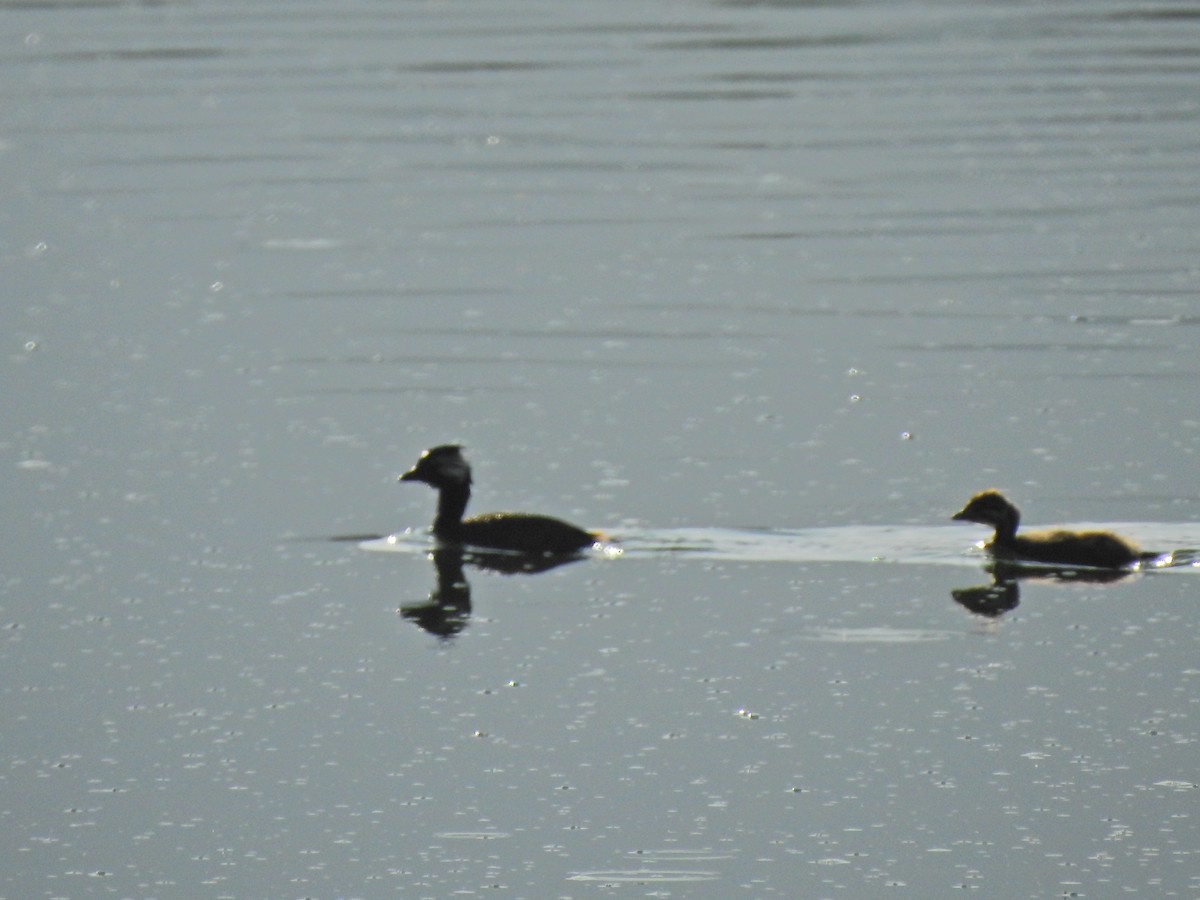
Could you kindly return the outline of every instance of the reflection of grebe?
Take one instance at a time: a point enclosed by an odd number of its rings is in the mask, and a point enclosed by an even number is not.
[[[403,618],[410,620],[429,633],[443,639],[451,639],[460,633],[468,624],[471,612],[471,588],[463,573],[463,553],[461,547],[440,547],[433,552],[432,557],[436,573],[436,583],[426,602],[418,605],[402,606],[399,611]]]
[[[1142,552],[1130,542],[1110,532],[1055,530],[1016,535],[1020,516],[1019,510],[998,491],[988,490],[975,495],[953,518],[991,526],[996,530],[993,539],[985,547],[992,555],[1001,558],[1014,558],[1057,565],[1080,566],[1115,569],[1126,567],[1138,561],[1155,558],[1156,554]]]
[[[443,445],[425,451],[414,467],[400,477],[399,481],[424,482],[438,491],[438,507],[432,530],[435,537],[446,543],[532,554],[566,554],[578,552],[601,540],[601,536],[554,518],[538,515],[515,513],[494,513],[473,517],[464,521],[462,517],[469,500],[472,481],[470,467],[457,445]]]
[[[535,554],[506,552],[466,551],[462,545],[442,544],[435,548],[431,555],[436,575],[435,585],[426,602],[415,605],[401,606],[399,610],[402,617],[413,622],[426,631],[442,639],[453,639],[468,626],[471,617],[472,599],[471,587],[464,573],[464,565],[506,575],[533,575],[580,561],[585,557],[579,554]]]

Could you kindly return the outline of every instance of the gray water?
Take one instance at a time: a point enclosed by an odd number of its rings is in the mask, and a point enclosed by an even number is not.
[[[1185,551],[1200,546],[1200,261],[1200,8],[1186,4],[1089,3],[114,3],[0,2],[0,265],[4,271],[2,457],[0,897],[957,897],[1200,896],[1198,572]],[[428,554],[432,493],[393,481],[427,446],[461,441],[475,463],[475,510],[527,508],[605,530],[621,547],[540,574],[505,574]],[[1182,563],[1106,582],[1048,572],[1014,581],[987,571],[979,527],[947,522],[972,492],[1004,488],[1034,523],[1107,523]]]

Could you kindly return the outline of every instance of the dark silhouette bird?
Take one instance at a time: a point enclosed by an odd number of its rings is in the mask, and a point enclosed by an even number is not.
[[[987,490],[973,496],[965,507],[953,516],[954,520],[975,522],[993,527],[996,531],[991,541],[984,548],[995,557],[1003,559],[1017,559],[1063,566],[1084,566],[1113,569],[1126,568],[1140,561],[1154,559],[1158,554],[1141,552],[1136,545],[1110,532],[1092,531],[1051,530],[1017,534],[1020,517],[1019,510],[997,490]]]
[[[603,539],[602,535],[584,530],[561,520],[547,516],[521,513],[493,513],[462,519],[470,497],[472,480],[470,467],[458,445],[442,445],[425,451],[415,465],[397,480],[404,482],[423,482],[438,491],[437,510],[432,529],[434,536],[442,543],[536,555],[558,555],[578,553]]]

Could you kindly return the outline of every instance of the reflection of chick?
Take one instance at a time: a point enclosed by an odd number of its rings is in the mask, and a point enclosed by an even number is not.
[[[996,577],[993,584],[951,590],[952,599],[974,614],[988,618],[995,619],[1016,608],[1020,601],[1020,592],[1017,579],[1004,579]]]
[[[998,491],[988,490],[975,495],[953,518],[995,527],[994,538],[984,547],[995,557],[1020,559],[1065,566],[1085,566],[1114,569],[1126,567],[1140,560],[1154,558],[1156,554],[1142,553],[1135,545],[1110,532],[1054,530],[1030,533],[1017,536],[1020,511]]]
[[[446,543],[532,554],[566,554],[578,552],[601,540],[601,536],[583,530],[560,520],[546,516],[516,513],[494,513],[473,517],[464,521],[462,517],[469,499],[472,481],[470,468],[458,445],[443,445],[425,451],[413,468],[399,478],[402,482],[415,481],[426,483],[439,492],[438,507],[432,530],[435,537]]]

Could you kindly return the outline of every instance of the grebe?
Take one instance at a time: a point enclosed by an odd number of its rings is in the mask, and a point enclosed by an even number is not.
[[[1141,552],[1134,544],[1110,532],[1054,530],[1017,535],[1020,511],[997,490],[988,490],[974,495],[964,508],[953,516],[953,520],[969,521],[994,527],[995,531],[992,541],[985,545],[985,549],[997,558],[1014,558],[1057,565],[1115,569],[1127,567],[1139,561],[1156,558],[1157,554]]]
[[[448,544],[512,551],[527,554],[567,554],[579,552],[602,540],[602,536],[548,516],[516,513],[491,513],[462,520],[469,498],[472,481],[470,466],[457,445],[442,445],[425,451],[415,465],[397,480],[404,482],[423,482],[438,491],[438,504],[432,530],[435,537]]]

